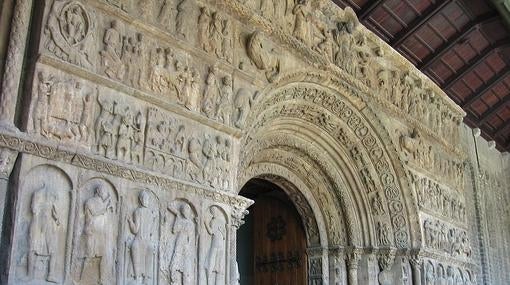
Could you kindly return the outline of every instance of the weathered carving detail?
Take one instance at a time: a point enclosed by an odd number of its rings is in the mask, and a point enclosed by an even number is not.
[[[474,272],[468,269],[460,268],[454,265],[449,265],[437,262],[431,260],[427,260],[423,265],[425,274],[424,275],[424,285],[445,284],[462,284],[471,285],[476,284],[476,278]]]
[[[468,236],[467,231],[456,228],[446,224],[438,220],[426,219],[423,223],[423,229],[425,237],[425,242],[426,246],[432,249],[447,253],[454,257],[470,258],[472,254],[472,250]]]
[[[196,282],[197,246],[198,242],[197,231],[197,217],[195,211],[187,201],[177,200],[170,203],[167,208],[169,212],[173,215],[172,221],[168,227],[169,233],[164,233],[171,236],[169,242],[167,250],[168,250],[167,259],[160,264],[160,270],[166,274],[170,284],[190,285]]]
[[[138,194],[139,205],[127,219],[129,230],[132,235],[127,242],[127,246],[129,249],[129,255],[132,267],[132,273],[129,278],[138,284],[157,284],[156,278],[157,276],[158,238],[159,216],[159,209],[154,203],[155,197],[147,190],[143,190]]]
[[[220,208],[216,206],[211,206],[209,209],[211,215],[211,219],[205,222],[205,228],[210,237],[210,245],[206,257],[205,268],[207,285],[212,285],[225,284],[225,269],[227,264],[226,261],[226,248],[227,224],[226,216]]]
[[[78,80],[70,78],[62,78],[45,71],[39,71],[37,74],[37,81],[34,83],[36,92],[32,105],[32,123],[30,131],[36,134],[47,138],[54,139],[64,142],[71,142],[86,146],[90,143],[93,128],[91,119],[93,118],[94,110],[94,104],[97,92],[95,88]]]
[[[44,45],[46,49],[57,57],[63,60],[79,66],[91,69],[95,66],[95,58],[93,54],[94,44],[95,24],[95,20],[92,13],[80,2],[74,1],[55,0],[52,5],[51,11],[48,17],[47,23],[44,30],[45,36],[45,41]]]
[[[395,254],[396,254],[395,250],[391,249],[386,252],[381,253],[378,258],[380,270],[380,272],[378,275],[378,280],[380,285],[389,285],[394,284],[393,277],[393,273],[391,270],[391,268],[395,260]]]
[[[9,178],[10,175],[17,157],[18,153],[8,148],[0,147],[0,179],[5,179]]]
[[[410,174],[418,200],[418,205],[420,209],[425,210],[446,218],[450,219],[464,225],[466,221],[466,208],[463,196],[425,177],[421,177],[415,174],[411,173]]]
[[[81,230],[76,233],[76,237],[79,246],[76,250],[75,264],[77,268],[76,272],[75,281],[79,284],[85,284],[93,282],[104,284],[115,282],[117,273],[114,267],[116,256],[116,239],[114,238],[117,234],[116,226],[118,219],[118,203],[117,198],[110,185],[103,181],[98,179],[88,182],[83,191],[90,195],[85,199],[81,207],[81,212],[78,218],[83,220]]]
[[[413,130],[412,134],[404,134],[399,138],[400,148],[407,157],[408,161],[421,168],[429,171],[438,177],[442,177],[445,182],[464,190],[465,183],[464,174],[465,167],[463,162],[456,159],[451,159],[439,150],[428,143],[422,138],[417,130]]]
[[[268,81],[271,82],[275,81],[280,73],[280,60],[278,51],[271,47],[271,46],[267,39],[266,40],[261,32],[254,32],[250,37],[248,41],[247,48],[247,53],[249,57],[252,62],[259,70],[263,70]]]

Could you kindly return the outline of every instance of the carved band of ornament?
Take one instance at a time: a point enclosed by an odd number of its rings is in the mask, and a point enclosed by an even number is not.
[[[203,188],[203,186],[193,184],[180,181],[178,182],[171,179],[152,174],[133,167],[128,167],[115,162],[109,161],[94,155],[79,153],[74,150],[67,150],[62,147],[57,147],[34,141],[30,138],[21,133],[17,134],[7,133],[3,132],[0,135],[0,147],[5,147],[21,153],[25,153],[51,160],[58,161],[73,165],[78,167],[103,173],[140,183],[149,184],[164,188],[168,191],[178,191],[182,193],[192,193],[198,196],[206,198],[219,203],[229,204],[240,209],[246,209],[254,202],[243,197]]]
[[[193,112],[189,111],[183,107],[176,104],[172,104],[165,100],[160,100],[161,96],[154,96],[127,86],[123,84],[91,72],[82,68],[44,54],[40,54],[38,61],[39,63],[47,65],[96,84],[110,88],[132,97],[154,105],[164,110],[172,112],[178,115],[184,116],[189,119],[212,128],[219,131],[237,138],[241,137],[241,131],[237,129],[230,127]]]
[[[337,99],[335,106],[327,106],[326,109],[334,108],[334,113],[340,115],[339,119],[343,120],[361,142],[367,153],[369,153],[379,174],[384,188],[384,192],[388,200],[391,218],[394,229],[395,241],[396,245],[400,247],[405,245],[408,241],[409,236],[405,230],[406,220],[402,213],[403,207],[394,175],[390,173],[390,163],[385,160],[386,156],[374,136],[369,132],[370,128],[364,125],[361,118],[356,115],[345,103]],[[273,112],[265,114],[263,118],[258,121],[254,129],[258,129],[266,122],[276,118],[285,117],[293,117],[308,121],[318,126],[335,138],[343,137],[344,135],[337,133],[342,130],[342,126],[335,124],[333,118],[325,117],[324,112],[310,106],[298,108],[286,105]],[[272,105],[290,99],[299,99],[306,94],[310,94],[313,90],[305,90],[294,87],[281,92],[278,96],[274,96],[278,100],[271,100]],[[316,90],[314,95],[319,97],[328,95],[325,92]],[[318,100],[323,103],[329,100]]]

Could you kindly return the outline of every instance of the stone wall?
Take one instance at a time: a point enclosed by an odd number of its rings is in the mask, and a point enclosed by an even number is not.
[[[436,85],[359,23],[352,9],[341,10],[329,1],[216,0],[22,0],[14,1],[10,31],[0,32],[9,42],[0,46],[6,53],[0,101],[0,184],[2,208],[2,284],[238,284],[236,234],[251,201],[237,194],[245,183],[255,177],[274,182],[286,192],[300,214],[307,234],[309,284],[504,284],[509,282],[507,256],[509,245],[501,225],[508,225],[508,159],[488,147],[461,124],[464,113]]]

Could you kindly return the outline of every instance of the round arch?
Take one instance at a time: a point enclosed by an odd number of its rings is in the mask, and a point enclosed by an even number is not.
[[[278,175],[275,170],[280,167],[314,188],[305,191],[312,192],[312,196],[303,194],[310,205],[320,202],[320,196],[327,197],[329,203],[326,208],[322,203],[321,214],[315,213],[316,224],[326,225],[326,232],[343,232],[337,228],[345,226],[347,245],[367,247],[394,247],[404,249],[420,248],[421,240],[418,212],[403,164],[386,129],[363,98],[362,93],[330,75],[304,71],[290,74],[265,87],[254,103],[246,122],[245,132],[241,141],[238,180],[239,185],[256,175]],[[332,226],[323,219],[328,216],[324,208],[339,212],[338,220],[345,224]],[[295,170],[300,164],[316,170],[310,175]],[[331,235],[327,238],[328,244],[322,237],[321,246],[334,245],[340,240],[332,240]],[[265,168],[265,173],[257,173],[256,168],[260,169]],[[287,159],[283,161],[281,152],[285,152]],[[319,184],[314,180],[310,176],[318,177]],[[265,166],[259,167],[262,162]]]

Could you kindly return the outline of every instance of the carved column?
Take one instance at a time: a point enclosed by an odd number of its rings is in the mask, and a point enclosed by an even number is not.
[[[8,236],[12,233],[8,232],[14,227],[8,227],[6,232],[3,231],[3,222],[5,218],[4,215],[9,212],[12,213],[13,203],[9,203],[8,199],[9,178],[11,174],[18,152],[12,150],[7,148],[0,148],[0,236],[1,240],[9,240],[1,238],[5,235]],[[8,260],[10,252],[11,251],[6,249],[11,246],[8,241],[7,244],[0,243],[0,260]],[[3,279],[7,277],[8,266],[8,262],[0,262],[0,283],[3,284],[8,281]],[[7,217],[8,220],[12,220],[12,218]]]
[[[7,52],[6,61],[2,83],[2,87],[0,95],[0,126],[14,129],[14,119],[17,97],[18,96],[23,65],[23,59],[25,52],[26,45],[29,26],[33,1],[31,0],[17,0],[12,20],[10,35],[10,39]]]
[[[414,255],[409,259],[411,267],[413,284],[414,285],[421,285],[421,272],[422,260],[421,256],[415,255]]]
[[[362,249],[358,248],[354,248],[350,250],[350,252],[346,255],[348,274],[348,285],[357,285],[358,283],[358,267],[360,259],[361,259]]]
[[[237,244],[236,246],[237,238],[237,231],[240,227],[240,226],[244,224],[244,219],[243,221],[244,216],[248,214],[248,211],[243,208],[236,206],[234,206],[232,210],[231,221],[232,221],[231,225],[230,254],[231,254],[230,259],[231,262],[230,267],[230,285],[240,285],[240,279],[237,261]]]

